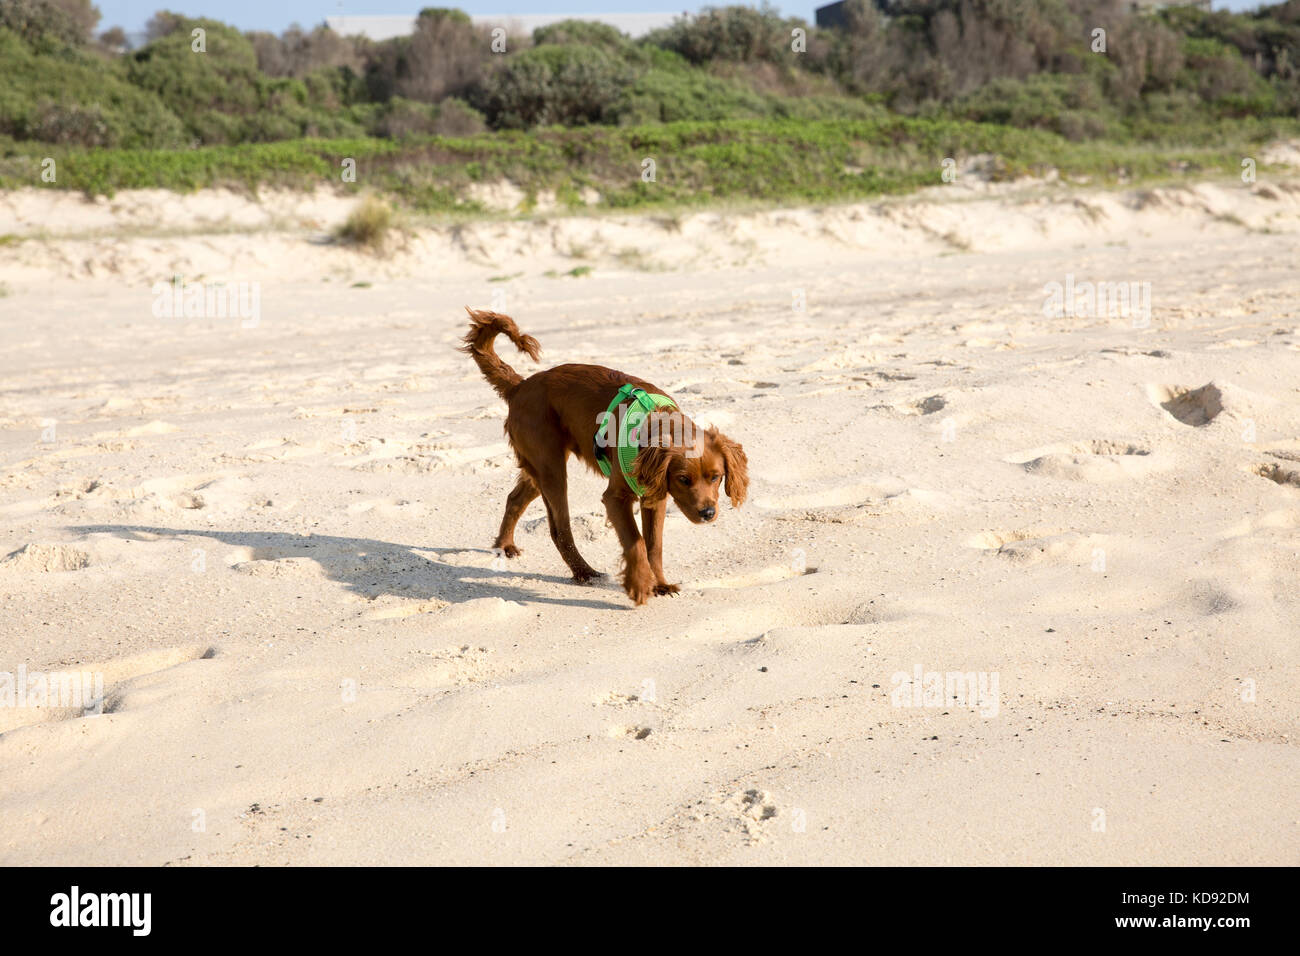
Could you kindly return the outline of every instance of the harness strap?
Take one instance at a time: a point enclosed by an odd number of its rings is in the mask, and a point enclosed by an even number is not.
[[[593,439],[594,454],[599,468],[606,477],[612,473],[612,466],[608,459],[608,448],[614,448],[620,472],[631,490],[639,497],[644,496],[644,489],[631,473],[640,447],[631,441],[649,413],[663,407],[676,407],[675,403],[666,396],[649,393],[628,382],[620,388],[604,414]],[[635,402],[635,406],[629,405],[620,422],[618,409],[630,401]],[[613,443],[608,442],[611,435],[611,424],[617,426],[618,432]]]

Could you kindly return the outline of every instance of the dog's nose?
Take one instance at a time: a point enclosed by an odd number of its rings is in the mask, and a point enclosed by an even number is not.
[[[709,521],[713,519],[716,513],[716,507],[711,506],[700,509],[699,513],[702,519]]]

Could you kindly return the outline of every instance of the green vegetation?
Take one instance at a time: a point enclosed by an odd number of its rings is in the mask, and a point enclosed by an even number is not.
[[[1055,167],[1065,176],[1130,181],[1204,172],[1229,173],[1270,138],[1296,134],[1300,109],[1300,0],[1292,0],[1249,14],[1208,13],[1184,7],[1139,17],[1122,0],[930,0],[850,1],[846,27],[823,31],[765,8],[728,7],[711,10],[635,41],[605,25],[567,20],[509,40],[508,53],[490,53],[491,36],[458,10],[426,9],[411,36],[382,42],[294,28],[279,37],[161,11],[150,23],[148,44],[122,52],[120,30],[90,37],[99,15],[87,0],[0,0],[0,189],[39,184],[100,195],[142,186],[188,190],[210,185],[362,188],[339,177],[343,160],[354,159],[359,183],[424,213],[479,212],[470,187],[508,179],[526,191],[525,209],[545,190],[569,208],[581,208],[583,188],[593,187],[612,208],[689,206],[717,202],[835,201],[902,192],[938,182],[941,158],[993,153],[997,175],[1011,177]],[[41,158],[56,159],[57,182],[41,182]],[[641,180],[646,157],[656,161],[655,182]],[[1106,52],[1093,52],[1095,29],[1105,29]]]
[[[719,201],[832,201],[899,193],[940,182],[941,158],[989,153],[998,158],[993,176],[1006,179],[1058,169],[1063,177],[1136,180],[1193,174],[1235,174],[1256,145],[1300,130],[1300,124],[1278,120],[1225,121],[1202,133],[1202,145],[1187,146],[1166,140],[1074,143],[1054,133],[976,122],[902,117],[882,112],[878,119],[855,121],[750,120],[477,134],[462,138],[414,135],[399,142],[379,139],[310,140],[172,151],[111,150],[58,147],[0,157],[0,189],[38,182],[40,154],[56,159],[60,187],[111,195],[119,189],[157,187],[185,191],[207,186],[283,186],[309,189],[331,182],[352,190],[363,187],[341,183],[342,161],[352,157],[364,189],[391,194],[420,212],[475,211],[480,207],[465,197],[471,184],[509,179],[533,196],[550,189],[567,208],[581,208],[580,190],[586,185],[600,192],[606,205],[617,208],[693,206]],[[655,182],[642,181],[642,160],[656,159]],[[379,219],[379,203],[361,207],[368,218]],[[358,240],[369,226],[359,225]]]

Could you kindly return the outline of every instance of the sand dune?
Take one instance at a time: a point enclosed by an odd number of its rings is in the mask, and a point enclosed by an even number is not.
[[[97,672],[104,680],[101,716],[64,708],[0,708],[0,859],[9,864],[650,863],[1297,863],[1300,689],[1300,183],[1116,191],[975,193],[831,209],[495,222],[418,232],[384,258],[329,245],[322,238],[347,208],[328,197],[268,197],[260,212],[233,195],[83,201],[17,193],[0,201],[0,234],[49,235],[0,248],[3,400],[0,404],[0,671]],[[466,304],[502,309],[542,342],[544,362],[595,361],[648,377],[746,445],[752,501],[705,528],[669,512],[664,564],[684,592],[635,610],[617,587],[572,584],[536,505],[519,525],[520,558],[505,563],[489,550],[515,472],[500,430],[505,409],[455,345]],[[153,282],[258,282],[260,318],[154,315]],[[570,470],[575,539],[594,567],[614,571],[618,544],[601,511],[599,479]],[[1148,283],[1149,310],[1051,309],[1051,284]]]

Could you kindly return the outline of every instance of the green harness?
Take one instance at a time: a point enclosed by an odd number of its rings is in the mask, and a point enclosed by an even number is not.
[[[605,476],[609,476],[613,470],[608,458],[608,439],[612,431],[611,423],[616,424],[618,431],[615,446],[619,469],[630,489],[640,498],[645,491],[632,475],[636,458],[641,448],[635,441],[648,414],[662,408],[677,408],[673,400],[663,395],[649,393],[629,383],[622,386],[603,415],[594,439],[594,448],[597,464]],[[627,407],[620,422],[618,408],[626,403]]]

